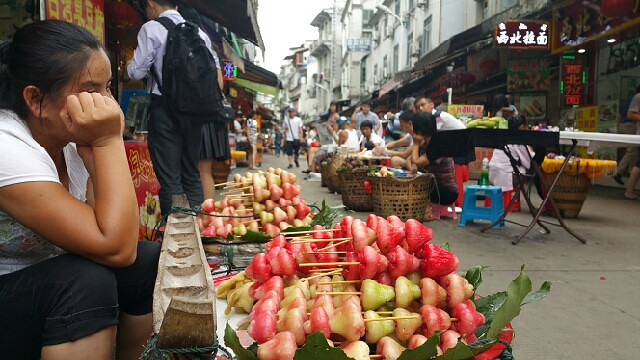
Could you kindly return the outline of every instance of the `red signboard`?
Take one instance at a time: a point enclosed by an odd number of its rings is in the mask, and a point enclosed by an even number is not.
[[[568,106],[581,105],[583,100],[583,95],[584,85],[583,78],[584,66],[582,63],[572,62],[567,63],[563,62],[561,70],[562,84],[562,91],[563,105]]]
[[[640,23],[640,1],[627,0],[633,3],[632,10],[622,14],[616,14],[613,11],[610,17],[604,16],[601,7],[613,2],[609,0],[567,0],[553,7],[552,26],[553,30],[552,37],[552,53],[555,54],[579,45],[588,41],[615,34],[624,29],[635,26]],[[609,15],[609,10],[605,12]]]
[[[152,239],[152,234],[155,227],[161,218],[160,204],[158,194],[160,186],[154,171],[147,144],[146,142],[138,141],[125,141],[125,149],[134,186],[138,203],[140,216],[139,240],[147,240]]]
[[[507,62],[507,92],[544,91],[548,90],[550,83],[550,69],[548,57],[542,57],[520,58],[510,58]]]
[[[80,26],[88,30],[98,39],[104,44],[105,40],[104,11],[104,0],[46,0],[46,19],[52,19],[63,20]]]
[[[494,43],[494,47],[503,48],[528,49],[549,49],[550,27],[548,22],[510,20],[499,24],[495,27]]]

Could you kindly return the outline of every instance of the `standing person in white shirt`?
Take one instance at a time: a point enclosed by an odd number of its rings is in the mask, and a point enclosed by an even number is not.
[[[299,160],[300,140],[303,134],[303,127],[302,120],[296,116],[296,110],[293,108],[288,108],[288,116],[284,118],[283,125],[284,131],[285,133],[286,149],[289,164],[288,169],[292,168],[293,159],[295,161],[296,167],[299,167]]]
[[[133,57],[127,65],[127,72],[130,78],[138,80],[146,78],[151,70],[156,74],[148,78],[147,89],[151,96],[150,117],[148,127],[148,142],[150,154],[155,172],[161,187],[159,192],[162,214],[168,214],[171,209],[171,195],[185,194],[189,201],[190,206],[198,206],[203,202],[204,198],[198,165],[202,132],[202,126],[193,125],[183,131],[180,121],[166,111],[163,101],[163,97],[157,82],[162,82],[163,59],[166,47],[168,31],[160,22],[153,20],[162,17],[166,17],[177,24],[186,21],[176,9],[173,0],[140,0],[140,4],[145,8],[148,20],[141,28],[137,36],[138,45],[134,51]],[[211,43],[209,37],[200,29],[199,34],[208,48],[211,52]]]
[[[361,135],[360,128],[362,122],[366,120],[371,121],[373,125],[373,129],[377,134],[381,135],[382,131],[381,121],[375,113],[371,111],[372,107],[372,103],[370,101],[366,101],[359,105],[355,110],[351,117],[352,127],[354,129],[357,131],[358,139]]]

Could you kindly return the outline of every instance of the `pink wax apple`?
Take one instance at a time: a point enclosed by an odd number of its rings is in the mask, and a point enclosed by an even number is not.
[[[257,355],[260,360],[289,360],[293,359],[298,348],[295,335],[292,332],[286,331],[284,332],[278,333],[270,340],[258,345]]]

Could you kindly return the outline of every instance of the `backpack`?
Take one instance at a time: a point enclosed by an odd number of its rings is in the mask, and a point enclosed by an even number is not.
[[[163,58],[162,79],[162,85],[158,80],[157,76],[153,70],[152,72],[163,96],[163,103],[168,112],[174,116],[184,128],[193,125],[200,125],[218,120],[223,109],[223,95],[219,88],[217,78],[217,69],[214,59],[205,42],[199,35],[199,26],[189,21],[177,24],[167,17],[160,17],[155,19],[168,30],[165,53]]]

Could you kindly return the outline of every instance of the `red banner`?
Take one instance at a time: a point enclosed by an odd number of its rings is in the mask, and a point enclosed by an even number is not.
[[[158,194],[160,186],[155,174],[149,152],[148,147],[146,142],[136,141],[127,141],[125,144],[126,155],[128,160],[140,212],[140,223],[139,240],[151,240],[153,229],[161,217],[161,212]]]
[[[555,54],[579,45],[585,42],[597,39],[606,36],[615,34],[624,29],[640,24],[640,1],[634,0],[624,0],[632,3],[631,10],[622,14],[613,15],[610,17],[604,16],[601,6],[610,6],[611,0],[567,0],[553,7],[552,26],[552,53]],[[623,1],[618,1],[618,3],[623,3]]]
[[[104,11],[104,0],[46,0],[46,19],[52,19],[63,20],[81,26],[89,31],[104,44],[105,40]]]

